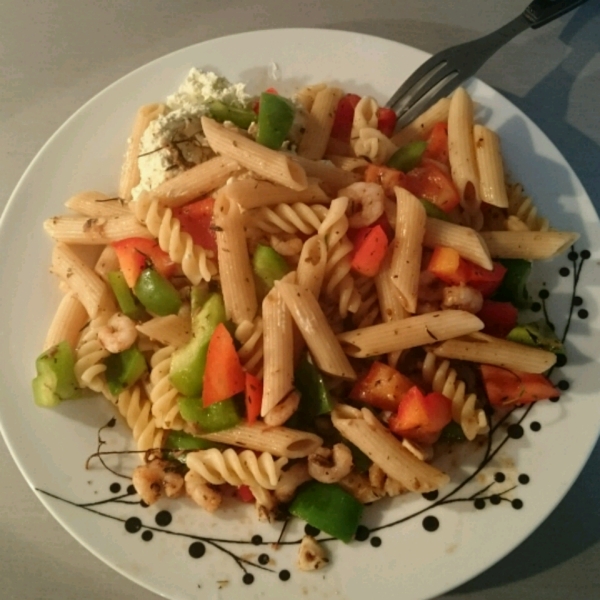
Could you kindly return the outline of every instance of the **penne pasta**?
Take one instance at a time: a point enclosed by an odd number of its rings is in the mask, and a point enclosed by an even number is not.
[[[138,222],[135,216],[131,214],[107,217],[59,216],[48,219],[44,222],[44,229],[54,240],[69,244],[92,245],[100,245],[107,244],[124,239],[134,237],[152,238],[152,235],[145,226]]]
[[[506,188],[504,168],[498,135],[486,127],[476,124],[473,129],[476,161],[480,179],[480,190],[481,200],[488,204],[502,208],[508,208],[508,198]]]
[[[229,199],[225,193],[220,193],[217,197],[214,210],[214,219],[217,232],[218,263],[221,280],[221,284],[227,316],[233,320],[238,325],[244,321],[251,321],[257,313],[258,306],[253,273],[245,237],[243,220],[237,204]]]
[[[517,258],[529,260],[541,260],[553,258],[563,253],[579,239],[579,234],[575,232],[543,231],[488,231],[480,234],[493,258]]]
[[[486,269],[491,270],[493,266],[490,254],[485,239],[484,234],[480,234],[469,227],[459,225],[438,219],[432,218],[427,218],[423,243],[424,247],[433,248],[437,246],[446,246],[454,249],[464,258]]]
[[[327,246],[323,237],[318,235],[314,235],[306,241],[303,245],[297,267],[297,282],[300,287],[309,291],[318,299],[324,279],[327,261]]]
[[[327,204],[330,200],[326,193],[319,186],[315,180],[310,180],[305,190],[294,190],[284,186],[275,184],[267,181],[246,178],[232,180],[225,186],[224,191],[230,199],[236,202],[241,207],[246,210],[268,206],[299,203],[310,204],[316,203]]]
[[[338,190],[360,180],[357,175],[327,162],[328,161],[316,161],[295,154],[292,159],[302,167],[308,176],[317,179],[320,183],[321,188],[332,197],[336,196]],[[353,159],[356,160],[365,160],[363,159]]]
[[[405,318],[399,321],[392,321],[338,334],[337,338],[347,355],[359,358],[364,358],[424,345],[437,341],[445,340],[464,335],[483,329],[484,324],[478,317],[465,311],[457,310],[443,310]]]
[[[468,213],[477,212],[481,201],[479,176],[475,154],[475,148],[473,136],[473,102],[464,88],[459,87],[451,97],[448,116],[448,151],[452,177],[459,191],[461,199],[461,205]]]
[[[407,489],[415,492],[424,493],[439,489],[449,482],[449,477],[441,471],[417,458],[375,417],[371,411],[365,408],[361,410],[339,403],[332,412],[332,421],[335,428],[347,439],[364,453],[391,478],[399,482]]]
[[[325,158],[331,162],[337,167],[343,170],[352,172],[355,171],[360,171],[366,168],[370,163],[366,159],[358,157],[343,156],[337,155],[327,155]]]
[[[396,238],[393,243],[389,272],[393,283],[398,290],[400,303],[407,312],[414,314],[416,310],[423,241],[427,219],[426,213],[422,204],[413,194],[402,188],[396,187],[397,213],[395,231]]]
[[[298,155],[309,159],[318,160],[322,158],[325,153],[332,128],[337,105],[343,94],[341,89],[333,87],[326,87],[317,92],[311,107],[308,117],[305,130],[298,148]]]
[[[174,315],[158,316],[137,325],[136,329],[151,340],[156,341],[166,346],[171,346],[176,349],[188,343],[192,336],[190,317],[186,318],[182,316],[173,314]]]
[[[314,434],[281,426],[270,427],[262,422],[257,422],[251,425],[240,424],[230,429],[208,434],[200,434],[200,437],[211,441],[228,444],[260,452],[268,452],[273,455],[292,459],[303,458],[316,451],[323,443],[323,439]]]
[[[310,113],[315,99],[318,92],[323,90],[328,86],[324,83],[318,83],[320,84],[309,85],[304,87],[297,91],[295,95],[295,99],[303,108],[307,113]]]
[[[93,191],[85,191],[74,195],[65,202],[66,207],[82,215],[89,217],[110,217],[126,215],[130,215],[132,213],[120,197],[115,197],[111,198],[101,192]]]
[[[391,139],[394,144],[399,147],[403,146],[413,141],[424,140],[428,138],[436,123],[448,121],[448,117],[450,104],[450,98],[442,98],[408,125],[396,133]]]
[[[43,352],[65,340],[74,348],[79,338],[82,329],[88,320],[88,315],[86,310],[73,292],[68,291],[63,297],[54,316],[47,333],[43,347]]]
[[[508,369],[534,373],[544,373],[556,363],[556,354],[533,347],[480,333],[460,339],[450,339],[432,347],[431,350],[436,356],[449,359],[456,359],[504,367]]]
[[[119,270],[120,268],[118,257],[114,249],[111,245],[107,245],[102,251],[95,264],[94,270],[103,280],[108,281],[108,273]]]
[[[304,190],[309,186],[305,171],[296,163],[282,153],[270,149],[257,143],[240,133],[226,127],[207,117],[202,117],[202,126],[207,139],[213,150],[235,161],[243,167],[268,180],[294,190]]]
[[[314,361],[318,368],[329,374],[346,379],[356,379],[356,374],[349,362],[329,325],[317,300],[311,292],[289,283],[276,282],[275,287],[279,291],[306,343],[310,350]]]

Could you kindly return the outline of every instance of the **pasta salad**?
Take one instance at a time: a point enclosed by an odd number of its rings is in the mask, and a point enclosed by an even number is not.
[[[406,493],[438,491],[450,478],[434,464],[438,443],[471,443],[488,432],[493,418],[510,407],[559,396],[546,374],[564,348],[546,323],[519,321],[519,310],[529,306],[526,284],[532,261],[555,257],[573,244],[578,234],[550,229],[520,185],[506,179],[498,135],[475,120],[472,98],[461,88],[432,107],[404,129],[395,132],[396,115],[369,97],[360,97],[328,84],[307,85],[289,99],[271,88],[255,97],[220,76],[193,69],[179,90],[164,103],[141,106],[135,117],[116,194],[85,190],[65,202],[71,213],[46,219],[44,229],[55,240],[51,267],[64,293],[36,363],[33,393],[37,405],[51,407],[89,391],[103,394],[128,423],[143,462],[132,473],[133,485],[145,503],[186,496],[208,512],[217,512],[226,494],[255,505],[259,519],[271,521],[293,515],[347,543],[353,539],[365,504]],[[327,564],[326,552],[308,535],[301,544],[298,567],[311,571]]]

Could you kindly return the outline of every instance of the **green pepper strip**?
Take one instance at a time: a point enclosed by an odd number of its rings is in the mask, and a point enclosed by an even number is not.
[[[204,450],[222,446],[222,445],[193,435],[182,431],[171,430],[168,435],[165,444],[165,449],[176,450]]]
[[[214,101],[209,104],[209,112],[211,117],[217,121],[222,123],[228,120],[241,129],[247,130],[251,124],[253,122],[257,120],[257,115],[253,110],[244,108],[235,107],[224,103],[220,101]]]
[[[415,141],[400,147],[390,158],[386,165],[404,172],[408,172],[417,166],[421,161],[423,154],[427,147],[427,142],[421,141]]]
[[[440,440],[446,441],[452,443],[462,442],[466,440],[466,437],[460,424],[453,421],[443,428],[441,433]]]
[[[518,308],[527,308],[530,304],[531,300],[526,287],[528,278],[531,271],[531,262],[521,259],[501,259],[499,262],[508,269],[499,288],[494,296],[494,300],[510,302]]]
[[[260,296],[264,297],[273,287],[275,282],[285,276],[291,269],[284,257],[278,253],[271,247],[259,244],[256,249],[252,258],[252,266],[257,279],[257,288]]]
[[[34,400],[37,405],[43,407],[55,407],[63,400],[77,397],[80,392],[74,370],[75,358],[73,350],[67,341],[63,341],[44,352],[36,359],[36,376],[32,382]]]
[[[364,506],[350,494],[335,484],[326,484],[316,481],[312,481],[301,487],[289,508],[290,513],[326,533],[347,543],[351,541],[360,522]]]
[[[278,150],[285,140],[293,124],[295,113],[294,107],[289,100],[281,96],[269,93],[262,93],[260,97],[260,105],[258,117],[258,131],[256,140],[258,143],[273,149]]]
[[[120,271],[112,271],[107,274],[108,280],[122,313],[134,320],[142,320],[147,315],[143,307],[137,302],[128,285],[122,272]]]
[[[147,371],[147,364],[144,355],[135,345],[120,353],[109,355],[104,361],[106,368],[106,377],[109,390],[113,396],[117,396],[124,390],[130,387],[140,379]]]
[[[437,219],[445,221],[450,221],[449,217],[441,208],[430,201],[419,197],[419,199],[425,209],[426,213],[428,217]]]
[[[181,415],[186,421],[198,423],[205,434],[232,428],[242,421],[236,401],[232,398],[217,402],[203,409],[201,398],[197,398],[181,397],[178,402]]]
[[[299,410],[305,417],[311,420],[320,415],[330,413],[333,409],[335,404],[326,387],[323,376],[316,366],[310,361],[306,352],[302,357],[296,369],[294,379],[295,386],[301,394],[301,399]]]
[[[544,320],[539,320],[534,322],[518,325],[509,332],[507,339],[511,341],[543,349],[558,354],[565,354],[565,349],[563,344],[556,334]]]
[[[134,293],[146,309],[153,314],[160,316],[164,316],[177,313],[181,306],[181,299],[177,290],[167,279],[151,268],[145,268],[138,278],[134,287]]]

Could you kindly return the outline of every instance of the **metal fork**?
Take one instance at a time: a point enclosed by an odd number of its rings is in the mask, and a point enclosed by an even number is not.
[[[527,7],[522,14],[499,29],[485,36],[469,42],[454,46],[438,53],[429,59],[410,76],[389,100],[386,106],[393,109],[398,117],[397,128],[402,128],[441,98],[448,95],[467,79],[476,73],[479,69],[493,54],[521,32],[530,27],[534,29],[541,27],[582,4],[588,0],[533,0]]]

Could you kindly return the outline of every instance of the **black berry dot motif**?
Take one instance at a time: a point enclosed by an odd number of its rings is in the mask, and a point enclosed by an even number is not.
[[[530,484],[529,474],[518,474],[517,482],[511,481],[501,470],[491,471],[492,477],[486,475],[481,479],[483,470],[494,466],[494,459],[502,448],[506,448],[509,441],[522,439],[527,432],[540,432],[543,423],[528,418],[536,403],[525,406],[513,407],[501,416],[495,415],[492,406],[484,406],[490,425],[486,443],[480,445],[481,453],[479,461],[474,468],[451,488],[421,494],[425,501],[414,512],[396,520],[372,527],[358,526],[354,537],[357,542],[368,542],[372,548],[378,548],[384,544],[379,532],[419,517],[425,532],[432,533],[441,528],[440,519],[431,513],[436,507],[462,502],[478,511],[508,504],[515,510],[522,510],[525,502],[513,492],[516,488]],[[284,545],[297,545],[302,539],[283,540],[284,527],[278,539],[263,540],[262,535],[254,535],[249,539],[214,539],[172,529],[173,517],[169,511],[161,510],[154,515],[154,523],[143,522],[138,516],[119,518],[98,510],[99,505],[116,502],[146,509],[148,505],[141,499],[125,499],[126,496],[138,496],[133,485],[126,485],[116,482],[106,484],[113,496],[93,503],[76,503],[43,490],[37,490],[55,499],[122,523],[128,533],[139,534],[142,541],[149,542],[162,533],[175,534],[189,540],[188,553],[192,559],[201,559],[208,549],[223,553],[243,571],[242,580],[245,585],[253,584],[256,574],[265,572],[285,582],[291,579],[291,571],[284,568],[275,569],[269,554],[262,552],[255,558],[248,558],[249,553],[235,550],[245,545],[270,547],[280,542]],[[557,332],[558,337],[564,342],[567,338],[572,317],[589,318],[589,312],[583,307],[584,299],[576,293],[583,264],[591,255],[588,250],[577,251],[573,248],[568,255],[572,268],[562,267],[558,272],[564,277],[574,277],[569,313],[560,316],[567,319],[556,328],[550,320],[548,302],[552,292],[544,287],[537,292],[539,302],[531,303],[531,311],[542,312],[548,326]],[[105,427],[115,427],[115,418],[99,430],[97,455],[102,454],[101,447],[106,443],[99,435]],[[306,523],[303,533],[316,537],[323,532]],[[570,381],[561,379],[554,384],[563,392],[570,389]],[[567,364],[566,356],[558,353],[555,367],[561,368]],[[106,469],[115,475],[124,477],[128,475],[115,472],[103,463]],[[152,514],[153,506],[143,514]],[[322,541],[332,542],[331,537]]]
[[[438,518],[430,515],[423,519],[422,524],[424,529],[429,532],[433,532],[437,531],[440,525]]]
[[[172,514],[168,511],[164,510],[157,513],[155,517],[155,521],[158,526],[163,527],[167,527],[172,521]]]
[[[191,557],[195,559],[198,559],[205,555],[206,549],[205,544],[201,542],[193,542],[189,547],[188,552]]]

